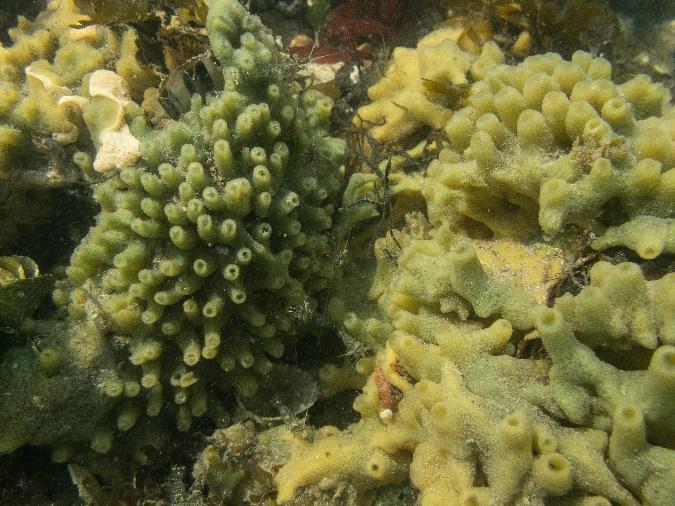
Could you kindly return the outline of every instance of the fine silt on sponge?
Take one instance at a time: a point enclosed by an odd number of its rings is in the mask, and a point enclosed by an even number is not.
[[[329,98],[312,91],[302,93],[286,80],[284,56],[262,24],[235,1],[213,2],[206,22],[211,46],[224,75],[224,89],[193,97],[190,110],[158,131],[152,131],[140,116],[130,121],[130,131],[140,140],[142,160],[135,166],[117,171],[94,189],[101,208],[94,227],[73,254],[66,284],[54,292],[55,301],[66,306],[72,319],[96,319],[121,346],[124,362],[117,374],[100,381],[101,393],[119,400],[116,416],[116,430],[128,431],[143,414],[153,417],[164,411],[174,413],[179,430],[189,429],[192,418],[207,414],[218,421],[222,406],[208,388],[216,383],[220,391],[234,388],[240,396],[252,395],[297,329],[292,307],[316,304],[312,295],[326,288],[332,275],[332,217],[342,181],[344,142],[326,135],[332,104]],[[113,434],[108,430],[107,443],[96,448],[105,451]]]
[[[0,402],[0,420],[2,427],[0,434],[0,454],[10,453],[25,444],[52,446],[52,459],[60,463],[72,457],[74,448],[68,443],[88,440],[96,430],[100,421],[113,406],[113,399],[100,395],[93,395],[101,376],[116,369],[115,359],[109,344],[93,323],[85,322],[77,325],[51,320],[24,323],[23,332],[31,337],[40,347],[16,346],[4,349],[0,361],[0,378],[6,387]]]

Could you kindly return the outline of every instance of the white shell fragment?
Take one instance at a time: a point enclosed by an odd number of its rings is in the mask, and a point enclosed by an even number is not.
[[[89,82],[89,93],[92,98],[99,97],[108,99],[117,104],[116,112],[113,117],[104,119],[109,123],[107,127],[103,129],[95,140],[97,149],[93,166],[96,171],[103,173],[119,168],[131,166],[140,158],[140,141],[134,137],[125,121],[124,107],[130,102],[128,86],[123,78],[114,72],[107,70],[98,70],[91,75]],[[83,108],[90,102],[72,97],[63,97],[62,101],[66,104],[76,103]]]

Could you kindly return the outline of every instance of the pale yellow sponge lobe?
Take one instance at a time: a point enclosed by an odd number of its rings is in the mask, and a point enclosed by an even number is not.
[[[383,78],[368,90],[368,96],[373,102],[359,109],[354,120],[355,125],[367,129],[375,140],[386,143],[395,143],[426,126],[439,130],[453,113],[446,103],[448,96],[458,92],[468,85],[468,74],[473,70],[480,74],[483,69],[502,62],[503,58],[497,47],[490,43],[486,44],[478,56],[464,51],[457,45],[462,33],[446,27],[432,33],[420,40],[415,49],[405,48],[395,48],[393,59]]]
[[[653,350],[661,342],[675,345],[675,329],[673,321],[673,293],[675,293],[675,276],[671,273],[657,280],[647,281],[639,267],[631,262],[614,265],[607,262],[596,262],[590,270],[590,286],[583,288],[576,297],[568,293],[557,299],[555,306],[576,331],[579,338],[592,347],[601,346],[619,348],[630,348],[632,342]]]
[[[399,482],[407,477],[407,466],[409,459],[390,455],[381,449],[372,445],[368,438],[359,434],[345,435],[333,427],[328,426],[318,430],[311,445],[300,439],[296,439],[290,460],[275,477],[277,488],[277,502],[282,505],[293,499],[299,487],[318,482],[319,489],[333,489],[339,481],[350,481],[358,489],[374,488],[372,484]]]
[[[82,107],[83,117],[96,144],[96,157],[93,163],[94,170],[98,172],[108,172],[112,170],[131,166],[141,157],[140,141],[132,135],[125,119],[125,108],[131,104],[129,89],[126,80],[119,75],[109,70],[97,70],[89,77],[88,84],[90,99],[76,102]]]
[[[635,251],[642,258],[648,260],[654,259],[663,253],[675,253],[675,220],[671,218],[662,218],[651,216],[637,216],[636,218],[617,226],[608,228],[603,234],[592,243],[593,248],[600,251],[617,246],[623,246]]]
[[[446,230],[438,230],[433,239],[419,239],[404,235],[397,236],[396,243],[390,238],[379,239],[375,245],[379,268],[391,266],[384,252],[400,248],[396,269],[377,268],[372,286],[388,286],[387,290],[371,291],[371,296],[376,297],[381,308],[392,317],[400,310],[414,312],[419,311],[421,307],[438,308],[442,314],[456,314],[462,321],[474,315],[484,318],[499,314],[511,320],[516,328],[530,327],[529,310],[535,303],[544,303],[549,289],[567,262],[561,250],[547,245],[528,246],[509,240],[491,241],[460,238]]]

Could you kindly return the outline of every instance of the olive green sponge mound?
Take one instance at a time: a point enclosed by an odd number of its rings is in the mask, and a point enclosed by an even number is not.
[[[128,431],[143,413],[152,417],[168,410],[175,413],[179,430],[189,429],[192,418],[207,414],[217,420],[222,413],[215,392],[234,388],[239,395],[251,396],[300,325],[292,316],[294,306],[315,306],[314,295],[326,288],[333,273],[332,217],[342,184],[345,143],[326,134],[333,103],[327,97],[312,91],[302,92],[286,79],[287,60],[257,17],[248,14],[236,1],[212,2],[207,24],[210,42],[224,75],[224,88],[192,99],[191,110],[159,131],[152,131],[141,118],[130,123],[132,133],[141,140],[142,160],[138,165],[120,170],[95,188],[95,197],[102,207],[94,226],[72,256],[67,283],[55,290],[54,299],[66,307],[72,319],[96,319],[128,356],[118,374],[101,383],[102,393],[120,400],[116,422],[117,430]]]

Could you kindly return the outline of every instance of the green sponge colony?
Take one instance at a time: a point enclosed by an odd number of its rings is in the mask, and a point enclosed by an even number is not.
[[[223,67],[224,90],[193,97],[190,111],[158,131],[152,131],[140,117],[131,121],[131,132],[141,140],[142,161],[136,166],[123,169],[96,187],[95,197],[102,207],[95,225],[73,255],[67,272],[69,284],[56,289],[54,299],[67,307],[71,318],[96,319],[108,330],[120,353],[129,355],[117,375],[100,379],[102,393],[120,400],[116,425],[121,432],[131,429],[143,412],[152,417],[167,409],[176,414],[178,430],[188,430],[192,419],[207,413],[218,422],[223,413],[216,392],[234,388],[240,396],[252,395],[300,324],[292,316],[294,306],[315,305],[312,295],[326,288],[333,273],[331,228],[333,211],[342,185],[344,142],[326,135],[333,102],[317,92],[300,93],[284,76],[285,58],[257,17],[251,16],[235,0],[213,3],[207,23],[212,50]],[[112,439],[112,429],[106,428],[105,444],[97,444],[97,449],[106,451]],[[82,156],[79,161],[85,165],[91,162]]]

